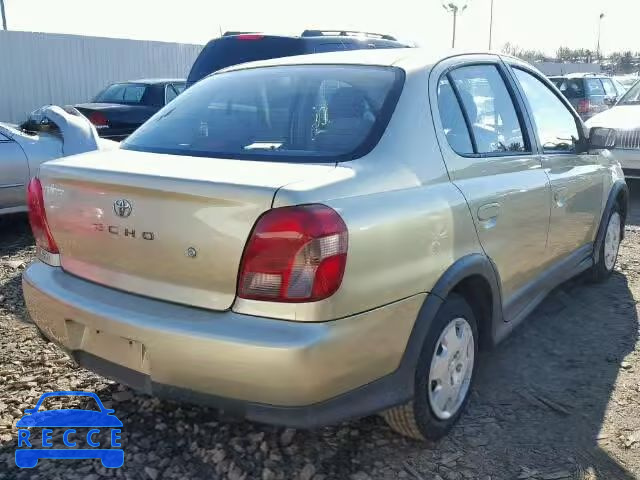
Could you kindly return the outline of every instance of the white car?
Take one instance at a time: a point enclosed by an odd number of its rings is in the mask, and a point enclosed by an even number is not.
[[[617,135],[615,147],[611,152],[620,163],[627,178],[640,178],[640,82],[637,82],[618,102],[614,107],[598,114],[586,121],[586,125],[590,128],[595,127],[603,127],[617,129]]]
[[[612,77],[613,81],[618,83],[624,88],[624,92],[628,91],[632,86],[640,80],[640,77],[633,75],[620,75]]]
[[[20,126],[0,123],[0,215],[27,211],[26,198],[26,184],[36,174],[41,163],[53,159],[94,150],[105,150],[118,148],[119,143],[99,138],[95,129],[87,119],[72,109],[53,106],[48,106],[33,112],[27,121]]]

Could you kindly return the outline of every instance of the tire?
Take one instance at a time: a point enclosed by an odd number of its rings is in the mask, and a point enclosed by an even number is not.
[[[605,236],[599,248],[599,252],[598,261],[593,265],[589,271],[589,277],[591,281],[597,282],[601,282],[605,280],[612,274],[617,260],[619,248],[623,233],[624,225],[624,219],[619,206],[616,202],[611,209],[607,217],[605,229]]]
[[[450,294],[441,306],[426,337],[416,368],[414,382],[414,398],[405,404],[389,409],[381,414],[393,430],[405,436],[420,440],[437,440],[446,435],[457,421],[467,405],[476,374],[478,354],[478,331],[476,319],[471,308],[464,298],[457,294]],[[456,338],[461,339],[460,343],[447,341],[446,331],[451,334],[451,327]],[[449,380],[454,379],[454,387],[441,388],[443,378]],[[449,392],[454,392],[455,400],[442,403],[442,399],[450,397]],[[447,351],[445,343],[454,344],[455,351]]]

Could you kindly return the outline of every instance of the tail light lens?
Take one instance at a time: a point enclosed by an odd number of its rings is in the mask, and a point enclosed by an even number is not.
[[[50,253],[59,254],[58,248],[53,238],[46,219],[41,182],[38,178],[33,178],[28,185],[27,193],[28,211],[29,220],[31,227],[37,246]]]
[[[261,34],[241,34],[236,36],[237,41],[238,40],[261,40],[265,37]]]
[[[591,109],[591,104],[589,100],[587,99],[582,99],[578,101],[577,109],[578,113],[583,114],[588,113]]]
[[[106,116],[102,113],[100,112],[92,112],[89,116],[89,121],[97,128],[104,128],[108,127],[108,120]]]
[[[237,295],[241,298],[279,302],[312,302],[327,298],[336,292],[341,284],[346,264],[348,244],[348,233],[345,223],[336,211],[324,205],[306,205],[308,206],[287,207],[270,210],[258,220],[245,249],[240,271]]]

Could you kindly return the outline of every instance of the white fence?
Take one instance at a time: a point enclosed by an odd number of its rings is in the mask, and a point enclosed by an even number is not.
[[[10,31],[0,31],[0,121],[17,123],[23,121],[28,113],[41,106],[48,104],[67,105],[89,101],[109,83],[144,78],[186,78],[190,68],[203,46],[198,45],[52,34]]]

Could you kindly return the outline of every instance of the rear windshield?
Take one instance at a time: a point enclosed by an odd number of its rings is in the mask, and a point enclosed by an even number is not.
[[[349,160],[364,155],[375,146],[385,129],[401,91],[404,76],[401,70],[393,67],[306,65],[269,67],[241,70],[214,75],[188,89],[174,101],[155,115],[122,144],[125,149],[168,154],[270,161],[313,162]]]
[[[571,99],[584,98],[585,96],[584,86],[583,79],[579,78],[573,79],[560,78],[550,79],[556,86],[564,95],[566,98]]]
[[[598,79],[591,78],[593,79],[585,79],[585,82],[588,95],[605,95],[605,91],[601,81]]]
[[[120,84],[115,84],[111,85],[95,97],[94,102],[99,103],[139,104],[141,104],[144,96],[148,89],[148,85],[127,83]]]
[[[560,88],[565,80],[565,79],[555,77],[557,78],[549,78],[549,79],[556,87]]]
[[[226,67],[248,62],[304,54],[301,39],[281,37],[273,37],[254,35],[225,37],[211,41],[205,47],[197,58],[189,74],[187,83],[191,84],[196,82],[208,75]]]

